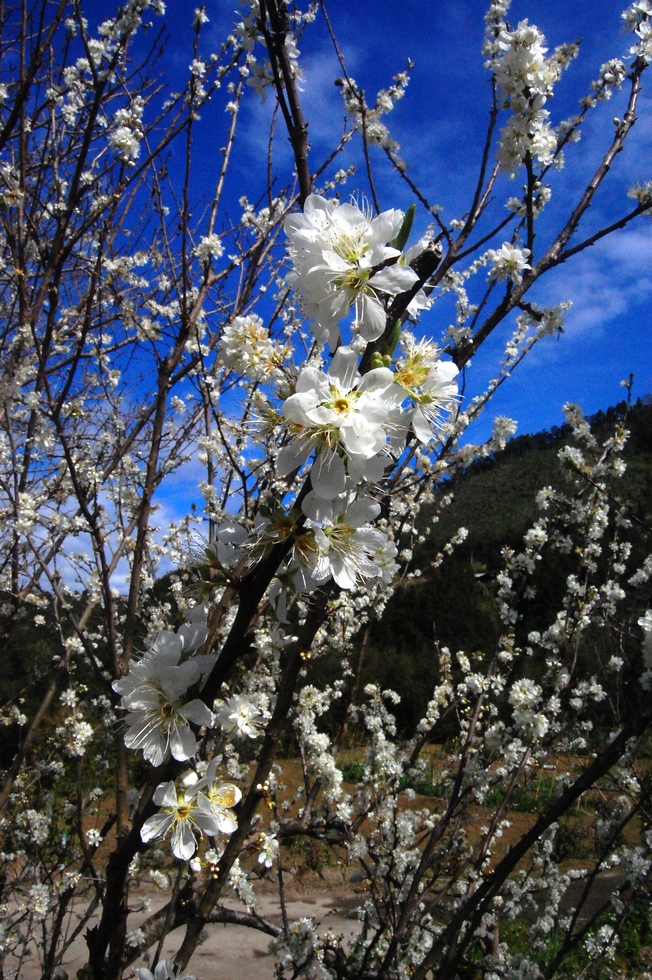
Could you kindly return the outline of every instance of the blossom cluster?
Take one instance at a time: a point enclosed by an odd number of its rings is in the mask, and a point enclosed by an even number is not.
[[[312,322],[312,332],[320,344],[327,343],[335,350],[340,340],[339,323],[353,310],[352,334],[370,342],[381,336],[386,326],[386,310],[384,299],[410,290],[418,281],[418,275],[408,264],[424,248],[423,244],[415,251],[403,252],[393,245],[403,223],[404,213],[395,209],[384,212],[373,218],[355,204],[344,204],[312,194],[307,199],[302,213],[289,216],[284,223],[290,243],[294,270],[287,276],[287,282],[301,294],[304,313]],[[411,301],[410,312],[427,307],[430,303],[420,291]]]
[[[141,97],[133,100],[129,107],[118,109],[114,115],[112,127],[108,135],[109,144],[117,156],[129,166],[133,166],[140,153],[140,146],[143,136],[141,125],[142,116],[144,108],[144,101]]]
[[[563,69],[577,53],[577,45],[568,45],[557,49],[551,57],[546,58],[545,38],[539,30],[525,19],[520,21],[516,29],[510,31],[505,22],[500,23],[497,37],[488,39],[484,49],[491,57],[487,65],[493,71],[502,99],[502,107],[511,111],[511,116],[501,132],[498,157],[502,168],[513,175],[528,157],[542,165],[549,165],[554,159],[558,141],[549,121],[549,111],[544,108]]]
[[[396,543],[376,523],[382,509],[372,490],[413,439],[426,446],[436,437],[442,414],[454,408],[457,400],[456,367],[433,342],[417,341],[408,330],[395,340],[391,351],[362,368],[364,349],[386,331],[389,306],[399,293],[410,293],[404,307],[413,313],[429,305],[411,262],[425,246],[424,242],[404,252],[404,213],[392,210],[372,218],[354,204],[342,204],[313,195],[307,199],[304,213],[285,219],[294,271],[288,276],[314,320],[313,331],[319,344],[329,341],[336,349],[326,370],[314,358],[296,374],[288,394],[286,362],[289,350],[271,339],[259,315],[236,316],[222,331],[218,357],[224,368],[258,384],[275,386],[285,395],[275,421],[281,433],[281,447],[276,459],[277,477],[288,480],[305,466],[309,484],[298,505],[288,511],[279,503],[261,509],[252,529],[227,518],[216,527],[213,542],[192,560],[224,581],[248,568],[279,542],[291,539],[291,548],[268,593],[280,621],[284,621],[288,592],[311,593],[332,578],[341,589],[351,590],[372,579],[388,586],[398,571]],[[124,709],[125,743],[157,767],[170,758],[185,763],[198,753],[198,729],[220,727],[225,735],[257,738],[265,717],[267,695],[231,695],[209,707],[198,694],[217,657],[200,651],[207,638],[207,607],[199,604],[188,612],[189,623],[175,632],[161,629],[145,654],[133,664],[127,676],[112,683]],[[174,855],[187,861],[195,852],[197,837],[231,833],[236,825],[230,809],[238,803],[240,790],[218,781],[215,761],[201,779],[194,772],[183,778],[180,790],[172,780],[159,785],[153,799],[162,809],[141,828],[143,842],[169,836]],[[221,255],[221,242],[202,240],[201,260]],[[351,313],[351,344],[341,344],[340,324]],[[263,853],[270,855],[276,846],[270,842]]]
[[[637,0],[623,12],[622,17],[625,23],[625,29],[631,31],[638,37],[638,41],[630,49],[631,54],[646,64],[650,64],[652,60],[652,3],[648,0]]]
[[[408,69],[395,75],[391,86],[378,92],[374,107],[366,106],[364,93],[350,75],[336,81],[341,88],[345,111],[354,121],[367,143],[379,145],[393,153],[399,150],[399,145],[390,135],[387,125],[382,121],[382,117],[391,111],[395,105],[405,94],[409,79],[409,71],[412,67],[412,62],[408,61]]]
[[[259,431],[277,431],[281,442],[275,460],[276,476],[287,483],[301,470],[310,482],[299,506],[287,509],[277,502],[260,506],[253,530],[224,520],[215,533],[216,567],[233,567],[239,559],[255,562],[281,541],[292,540],[289,559],[278,575],[269,595],[282,621],[288,592],[311,592],[332,577],[341,588],[352,589],[373,578],[388,585],[397,570],[397,547],[384,531],[371,525],[381,512],[373,490],[414,439],[425,447],[437,439],[444,415],[457,406],[457,368],[431,340],[416,341],[409,330],[399,331],[385,354],[377,354],[362,368],[366,345],[381,338],[392,319],[391,306],[397,295],[404,294],[403,310],[413,315],[430,305],[412,264],[428,244],[425,239],[404,251],[410,224],[401,210],[385,211],[374,218],[357,206],[310,195],[302,213],[285,218],[292,266],[287,278],[301,298],[303,312],[313,320],[311,328],[319,347],[328,342],[335,349],[327,369],[316,349],[306,365],[293,374],[287,363],[289,347],[271,339],[261,317],[255,314],[235,317],[222,331],[218,358],[223,367],[262,386],[272,386],[283,401],[278,410],[266,395],[258,394]],[[342,344],[343,321],[349,320],[350,343]]]
[[[268,58],[264,58],[261,64],[254,52],[257,42],[265,45],[264,39],[259,33],[259,26],[261,13],[259,0],[240,0],[241,6],[249,7],[247,14],[236,26],[236,30],[241,39],[241,43],[247,54],[247,64],[243,71],[243,75],[247,76],[247,83],[256,93],[260,98],[261,102],[265,103],[268,89],[273,86],[275,79],[272,63]],[[287,60],[291,77],[299,83],[302,77],[302,72],[299,62],[299,50],[292,36],[286,35],[283,40]],[[310,14],[298,15],[306,20],[310,20]]]
[[[229,369],[248,379],[258,381],[269,378],[284,362],[288,352],[287,348],[273,341],[264,327],[262,318],[253,313],[246,316],[237,317],[224,328],[220,342],[220,357],[224,365]]]
[[[154,802],[161,807],[159,813],[146,820],[141,830],[141,839],[146,843],[153,840],[170,836],[172,853],[180,860],[190,860],[194,855],[197,844],[197,836],[215,837],[220,834],[230,835],[237,829],[237,821],[231,809],[241,800],[241,790],[233,783],[222,783],[217,778],[217,769],[221,761],[218,757],[210,763],[204,776],[200,778],[192,771],[182,779],[182,788],[178,789],[173,781],[159,784],[154,794]]]
[[[189,613],[190,622],[176,633],[166,630],[161,631],[150,648],[139,661],[132,663],[130,671],[124,678],[113,682],[113,688],[121,697],[121,707],[127,711],[125,743],[129,748],[142,750],[145,758],[156,767],[170,756],[180,761],[190,759],[197,751],[197,740],[189,724],[213,726],[215,717],[199,697],[185,702],[186,692],[203,678],[215,664],[217,657],[212,654],[197,655],[195,651],[204,643],[207,637],[206,621],[207,611],[204,606],[196,606]]]
[[[244,699],[232,698],[227,705],[217,706],[217,716],[200,697],[186,700],[186,692],[201,681],[216,663],[217,655],[196,653],[207,639],[207,608],[201,604],[188,611],[188,622],[175,633],[167,630],[159,632],[150,648],[140,660],[132,664],[127,676],[113,683],[114,690],[121,695],[121,706],[125,711],[125,743],[129,748],[142,750],[145,758],[156,767],[170,757],[185,762],[197,754],[197,737],[190,724],[211,728],[222,721],[226,731],[233,730],[232,712],[240,719],[249,718],[246,734],[256,737],[258,733],[254,726],[255,713]],[[159,813],[145,821],[140,836],[145,843],[169,835],[173,854],[181,860],[189,860],[195,852],[197,836],[213,836],[233,833],[238,823],[231,810],[241,799],[241,790],[233,784],[220,782],[216,774],[222,757],[216,757],[209,764],[202,779],[192,770],[182,778],[182,786],[179,790],[173,781],[161,782],[154,794],[154,802],[161,808]]]
[[[287,278],[302,298],[303,312],[312,319],[312,331],[319,345],[327,343],[336,349],[327,370],[311,363],[301,369],[289,395],[283,400],[279,421],[287,434],[275,464],[278,477],[289,478],[309,462],[310,491],[301,504],[303,533],[294,535],[293,559],[288,567],[298,591],[310,591],[332,576],[341,588],[351,588],[372,577],[387,581],[395,568],[396,547],[382,531],[370,526],[381,510],[368,491],[381,480],[390,464],[401,456],[412,436],[427,446],[436,436],[442,414],[453,409],[457,401],[456,367],[433,342],[416,340],[405,330],[392,368],[392,354],[376,356],[362,374],[360,359],[367,345],[386,333],[389,306],[398,294],[407,294],[406,309],[413,313],[430,305],[410,264],[426,245],[423,241],[407,251],[397,248],[406,217],[398,210],[384,212],[372,218],[355,204],[342,204],[314,195],[307,199],[303,214],[289,216],[285,221],[293,267]],[[256,527],[259,544],[279,529],[267,519]],[[341,344],[341,324],[350,315],[351,343]]]

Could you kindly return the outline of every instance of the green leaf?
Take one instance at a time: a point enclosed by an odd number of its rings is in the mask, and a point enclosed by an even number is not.
[[[405,248],[410,235],[416,210],[414,202],[409,207],[405,215],[400,229],[395,239],[392,241],[391,246],[401,251]]]

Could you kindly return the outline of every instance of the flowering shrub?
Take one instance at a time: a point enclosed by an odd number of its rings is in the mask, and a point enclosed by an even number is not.
[[[464,217],[445,222],[412,181],[384,118],[405,91],[406,71],[370,105],[340,60],[347,129],[327,160],[312,162],[301,101],[300,38],[318,26],[316,3],[301,11],[277,0],[248,3],[219,51],[207,54],[202,7],[192,21],[192,59],[179,92],[162,92],[150,76],[145,27],[165,12],[159,1],[132,0],[93,30],[78,3],[71,14],[42,0],[36,34],[12,8],[2,25],[7,79],[0,89],[0,299],[3,315],[1,450],[2,619],[7,645],[16,644],[26,623],[37,633],[23,688],[11,690],[1,721],[14,733],[0,797],[5,921],[0,928],[2,971],[24,976],[26,958],[36,955],[43,978],[55,977],[75,936],[85,933],[88,978],[182,979],[207,925],[229,921],[273,936],[281,976],[451,978],[478,967],[486,977],[551,977],[580,946],[592,963],[617,961],[619,928],[650,884],[649,781],[637,763],[637,746],[652,718],[650,706],[627,716],[610,696],[609,680],[623,670],[649,688],[652,622],[646,594],[652,562],[633,542],[633,518],[617,500],[625,427],[599,443],[575,406],[565,407],[574,438],[558,455],[564,478],[539,493],[540,514],[518,548],[506,547],[494,586],[499,634],[487,650],[453,651],[434,640],[430,701],[407,741],[397,738],[397,693],[362,681],[366,631],[399,585],[420,575],[412,556],[424,507],[444,507],[443,480],[503,447],[515,424],[501,416],[483,446],[467,442],[467,429],[535,343],[561,332],[567,299],[545,309],[525,297],[539,277],[650,210],[650,193],[634,188],[635,205],[607,227],[584,237],[579,224],[634,125],[642,80],[650,60],[650,6],[645,0],[624,13],[634,40],[627,63],[609,60],[571,121],[554,126],[548,103],[577,45],[548,54],[542,33],[526,21],[511,29],[504,0],[489,7],[484,48],[494,101],[479,179]],[[364,876],[359,935],[348,945],[307,918],[288,922],[283,890],[282,847],[302,837],[326,845]],[[294,174],[277,183],[271,146],[263,195],[225,200],[241,105],[273,97],[292,144]],[[629,105],[557,237],[539,220],[551,200],[549,171],[577,139],[586,115],[618,87],[627,88]],[[556,831],[602,779],[611,805],[596,821],[592,867],[565,867],[555,853]],[[210,202],[196,209],[190,148],[208,104],[222,108],[226,124]],[[522,609],[536,592],[536,567],[560,553],[572,559],[553,617],[523,636]],[[508,850],[501,846],[515,798],[554,758],[556,793]],[[370,152],[386,155],[431,222],[417,238],[415,210],[379,207]],[[483,395],[463,399],[469,362],[493,332],[503,340],[503,357]],[[332,193],[351,176],[340,164],[357,140],[362,145],[371,204]],[[130,930],[130,888],[142,880],[167,891],[166,905]],[[277,876],[284,925],[268,922],[255,909],[258,876]],[[592,629],[614,634],[627,655],[587,668],[586,639]],[[362,778],[351,791],[336,760],[353,731],[363,742]],[[595,876],[618,866],[624,876],[616,894],[593,914],[585,910]],[[537,906],[527,955],[501,939],[501,926]],[[446,741],[431,803],[416,798],[429,749]],[[497,219],[490,206],[501,170],[526,178]],[[281,746],[294,741],[304,782],[282,793]],[[467,533],[462,526],[429,564],[440,569]],[[190,485],[203,501],[174,514],[181,489]],[[593,733],[593,711],[607,701],[609,732]],[[435,325],[445,297],[456,300],[455,323]],[[571,912],[561,900],[577,878],[587,885]],[[164,938],[183,929],[173,960],[159,958]],[[551,959],[543,947],[554,928],[565,936]],[[319,678],[311,667],[335,659],[339,666]],[[224,893],[236,895],[242,909],[221,905]]]

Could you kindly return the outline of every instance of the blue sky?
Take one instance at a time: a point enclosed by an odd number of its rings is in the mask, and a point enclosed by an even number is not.
[[[476,0],[419,0],[398,4],[393,0],[331,0],[327,7],[350,73],[371,97],[412,59],[414,66],[406,96],[386,119],[415,180],[430,199],[443,206],[442,218],[449,220],[467,208],[488,116],[489,93],[482,55],[485,4]],[[563,337],[540,345],[501,389],[474,437],[481,437],[497,413],[517,418],[521,433],[562,423],[561,404],[572,399],[589,414],[622,398],[621,379],[635,372],[635,396],[652,392],[652,225],[647,217],[583,253],[536,284],[530,297],[544,305],[572,299]],[[621,31],[622,2],[607,0],[588,4],[582,0],[514,0],[509,17],[513,25],[526,17],[546,35],[550,51],[560,43],[582,39],[580,54],[565,74],[548,106],[554,123],[573,115],[602,63],[613,56],[624,57],[631,42]],[[305,76],[302,99],[311,141],[311,164],[316,166],[341,131],[341,97],[332,80],[340,73],[327,33],[319,20],[306,33],[300,47]],[[581,142],[569,149],[566,169],[552,175],[553,200],[542,224],[555,230],[585,185],[613,134],[613,118],[624,113],[624,92],[589,114]],[[585,220],[587,233],[629,210],[628,187],[652,177],[652,97],[644,87],[637,125]],[[269,109],[250,99],[242,114],[246,139],[240,149],[240,167],[249,179],[264,165]],[[413,200],[408,188],[392,175],[380,150],[372,156],[381,207],[407,207]],[[205,7],[210,18],[208,38],[222,36],[231,23],[233,4],[210,0]],[[474,363],[478,386],[491,371],[500,345],[492,341]],[[346,160],[358,165],[358,174],[346,185],[350,191],[366,191],[360,146],[356,140]],[[445,328],[451,312],[437,309],[424,320],[424,330],[437,338]],[[280,167],[291,162],[285,138],[277,140],[275,158]],[[171,2],[167,9],[173,23],[188,16],[185,3]],[[512,192],[505,177],[497,195],[502,200]],[[424,227],[427,217],[422,210],[416,222]],[[470,373],[471,391],[477,385]]]
[[[415,180],[430,200],[442,205],[444,221],[458,217],[468,206],[485,134],[491,97],[482,55],[485,4],[477,0],[329,0],[328,10],[350,73],[371,99],[411,58],[414,64],[406,96],[386,119]],[[537,282],[529,297],[545,306],[572,299],[563,337],[541,343],[496,394],[482,420],[473,427],[469,438],[479,442],[490,432],[492,419],[500,413],[516,419],[521,434],[563,423],[562,404],[575,400],[588,415],[623,398],[620,380],[635,372],[635,397],[652,392],[652,223],[645,217]],[[560,43],[583,39],[579,57],[570,66],[549,104],[553,125],[573,114],[603,62],[614,56],[624,57],[631,41],[620,32],[621,3],[616,0],[514,0],[510,15],[512,25],[526,17],[546,34],[550,51]],[[340,136],[343,116],[341,96],[333,81],[341,73],[323,22],[319,17],[300,43],[303,80],[302,102],[309,125],[311,166],[315,169]],[[623,93],[589,114],[580,143],[570,148],[566,169],[552,174],[553,199],[541,222],[541,237],[560,227],[612,138],[614,116],[623,116]],[[652,98],[644,86],[634,133],[585,219],[587,234],[626,212],[633,204],[626,197],[630,185],[652,178]],[[239,217],[238,197],[245,192],[253,202],[265,185],[271,99],[263,106],[252,91],[241,110],[239,140],[226,190],[224,221]],[[228,94],[221,91],[204,111],[194,137],[196,214],[204,206],[217,177],[226,119],[224,107]],[[172,90],[182,87],[192,55],[192,20],[194,5],[182,0],[169,0],[165,19],[172,38],[158,67]],[[160,525],[186,511],[190,498],[202,506],[197,490],[189,490],[203,474],[197,460],[182,467],[160,498]],[[208,18],[200,50],[205,56],[217,48],[237,17],[235,0],[206,0]],[[374,173],[382,208],[407,208],[413,200],[410,190],[394,176],[380,150],[373,153]],[[466,389],[473,395],[495,371],[508,331],[503,325],[474,360]],[[359,170],[342,192],[368,194],[360,142],[355,139],[332,169],[355,164]],[[440,339],[454,315],[444,302],[423,318],[422,334]],[[280,186],[291,179],[292,155],[281,128],[273,150]],[[504,176],[497,187],[497,210],[514,191]],[[98,20],[115,9],[111,0],[99,0],[92,10]],[[425,227],[428,217],[422,209],[417,215],[417,232]]]
[[[417,184],[431,201],[441,204],[444,221],[457,217],[468,207],[488,120],[489,90],[481,52],[486,4],[478,0],[411,0],[329,0],[327,8],[350,72],[371,100],[411,58],[414,63],[407,94],[386,119]],[[562,404],[571,399],[589,414],[621,399],[620,380],[635,372],[634,396],[652,393],[652,225],[646,217],[590,249],[536,283],[528,298],[547,306],[572,299],[563,337],[541,343],[500,390],[472,438],[482,438],[496,413],[517,418],[521,433],[562,423]],[[582,39],[579,57],[570,65],[548,106],[553,124],[573,115],[604,60],[625,56],[632,38],[621,33],[622,0],[513,0],[509,16],[512,26],[525,17],[545,33],[550,51],[560,43]],[[343,111],[340,93],[333,83],[340,70],[320,14],[299,44],[304,75],[302,101],[309,128],[312,168],[321,162],[341,133]],[[625,90],[589,114],[580,143],[568,148],[566,169],[552,173],[553,199],[540,222],[540,240],[559,228],[597,165],[613,134],[613,117],[623,115]],[[652,178],[652,95],[644,88],[639,104],[639,121],[582,224],[587,234],[624,213],[633,205],[626,197],[630,185]],[[240,141],[227,188],[227,209],[237,218],[239,196],[246,191],[252,201],[264,186],[271,100],[263,106],[251,92],[241,112]],[[226,93],[218,93],[195,131],[196,195],[199,207],[205,181],[209,193],[220,161],[215,148],[224,131]],[[174,88],[185,75],[191,56],[193,3],[169,0],[165,19],[172,38],[160,67]],[[207,0],[202,54],[215,50],[238,16],[236,0]],[[381,206],[407,208],[413,199],[409,189],[392,174],[381,150],[371,154]],[[471,394],[493,373],[508,329],[504,326],[476,357],[468,379]],[[359,169],[342,193],[368,193],[360,144],[356,139],[333,169],[355,163]],[[452,320],[452,307],[442,303],[423,319],[423,332],[438,339]],[[286,136],[280,128],[273,153],[281,187],[291,173],[292,159]],[[504,176],[496,189],[496,214],[514,190]],[[428,217],[421,208],[417,217],[417,230],[424,229]],[[102,0],[96,16],[113,5]]]
[[[411,57],[415,64],[407,94],[388,119],[417,184],[425,189],[429,199],[444,205],[443,218],[451,218],[468,205],[470,183],[476,171],[488,110],[488,89],[481,54],[484,4],[476,2],[396,4],[379,0],[372,4],[349,0],[328,6],[352,75],[371,94]],[[572,399],[589,413],[621,399],[620,379],[635,372],[635,395],[652,391],[652,358],[650,348],[652,320],[652,226],[645,218],[550,274],[534,287],[531,298],[549,304],[572,298],[564,337],[539,345],[500,390],[474,436],[481,437],[494,413],[504,413],[518,420],[520,432],[532,431],[562,422],[561,404]],[[544,32],[551,48],[583,37],[580,54],[567,71],[549,107],[555,122],[576,113],[578,97],[586,92],[600,64],[611,57],[624,55],[630,42],[620,31],[620,3],[548,2],[514,2],[509,15],[513,25],[526,16]],[[585,224],[589,231],[628,209],[627,190],[634,182],[652,178],[652,100],[645,92],[631,143],[617,161]],[[582,141],[569,150],[566,169],[553,176],[553,198],[546,220],[553,229],[586,182],[613,133],[613,116],[622,115],[623,96],[614,98],[589,116]],[[499,344],[491,342],[473,365],[482,378],[499,352]],[[306,102],[318,101],[317,87],[311,88],[309,56],[307,68]],[[325,52],[313,55],[319,72],[325,76]],[[389,192],[380,198],[383,207],[395,203]],[[370,10],[374,10],[371,24],[364,24]],[[409,202],[408,194],[398,205],[405,207]]]

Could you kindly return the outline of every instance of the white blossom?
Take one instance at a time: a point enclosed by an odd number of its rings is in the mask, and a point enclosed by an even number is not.
[[[291,243],[294,270],[286,279],[302,296],[305,313],[313,322],[313,331],[319,343],[329,343],[334,350],[339,339],[339,324],[353,307],[354,311],[353,332],[368,341],[378,338],[385,330],[386,316],[383,296],[392,296],[410,289],[419,278],[410,267],[400,263],[400,252],[388,244],[398,235],[404,217],[401,211],[391,210],[372,218],[354,204],[340,204],[312,194],[306,200],[303,213],[288,216],[285,221],[285,229]]]
[[[215,713],[218,724],[226,732],[248,737],[254,739],[260,736],[260,725],[263,720],[262,712],[251,700],[244,695],[235,695],[222,702],[215,702]]]
[[[393,373],[387,368],[380,367],[370,371],[362,377],[357,370],[358,357],[350,347],[340,347],[335,354],[327,374],[315,368],[304,368],[297,381],[295,392],[283,402],[282,415],[297,434],[294,440],[278,454],[277,468],[281,476],[288,474],[301,465],[314,450],[318,453],[311,472],[313,490],[326,499],[331,499],[344,491],[346,484],[346,470],[362,477],[367,475],[367,464],[387,448],[391,430],[396,427],[398,404],[404,395],[394,383]],[[377,467],[373,464],[369,474],[375,475]],[[346,467],[342,456],[349,458]]]
[[[220,829],[218,821],[208,805],[202,805],[201,796],[196,793],[194,787],[178,791],[173,781],[159,784],[152,799],[161,809],[158,814],[147,819],[141,829],[141,838],[145,844],[153,840],[170,836],[172,853],[180,860],[189,860],[195,852],[197,844],[196,837],[205,834],[211,836],[216,835]]]
[[[194,250],[196,256],[202,262],[208,261],[212,258],[220,258],[224,252],[224,247],[218,235],[211,234],[201,238]]]
[[[410,334],[405,334],[401,342],[405,352],[405,357],[397,362],[394,380],[412,400],[413,406],[408,411],[411,426],[418,439],[426,445],[433,437],[434,430],[441,425],[442,413],[451,411],[455,404],[458,396],[457,384],[452,380],[458,375],[458,369],[452,361],[441,359],[441,350],[433,343],[426,341],[416,342]]]
[[[507,278],[513,283],[519,285],[522,281],[522,274],[524,270],[532,268],[526,261],[530,254],[529,249],[516,247],[505,242],[499,250],[491,250],[486,254],[492,265],[489,276],[500,282]]]
[[[352,589],[368,578],[375,578],[381,574],[381,570],[372,557],[376,554],[382,554],[386,544],[386,536],[368,523],[378,515],[381,507],[370,498],[364,496],[349,502],[346,496],[326,501],[311,491],[303,501],[302,508],[315,530],[315,539],[319,551],[311,571],[316,582],[326,581],[332,576],[342,589]]]
[[[271,373],[283,363],[286,349],[272,340],[263,324],[262,318],[255,314],[236,317],[224,328],[219,347],[221,361],[226,367],[251,380],[268,380]]]
[[[197,746],[196,736],[190,727],[190,723],[212,727],[214,720],[213,714],[201,699],[196,698],[186,702],[184,698],[186,691],[211,669],[216,660],[216,655],[198,655],[182,661],[184,650],[197,648],[206,638],[206,609],[196,606],[196,620],[175,633],[161,630],[151,648],[141,660],[132,664],[129,674],[125,678],[113,682],[113,689],[121,695],[121,707],[127,709],[125,743],[128,747],[142,750],[146,759],[158,767],[169,754],[179,760],[189,759],[195,754]]]
[[[267,868],[271,868],[278,854],[279,848],[279,843],[275,835],[269,835],[261,833],[256,841],[256,845],[259,852],[257,862]]]

